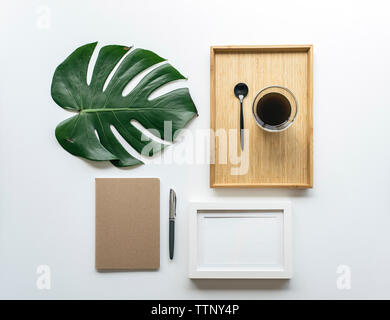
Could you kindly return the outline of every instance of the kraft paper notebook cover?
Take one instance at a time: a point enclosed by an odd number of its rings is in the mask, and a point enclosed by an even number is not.
[[[96,256],[95,265],[97,270],[151,270],[159,268],[160,260],[160,181],[156,178],[96,178]]]

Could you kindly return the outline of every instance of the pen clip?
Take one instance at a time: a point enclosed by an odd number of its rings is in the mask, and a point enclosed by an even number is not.
[[[176,197],[176,193],[174,196],[174,215],[176,218],[176,206],[177,202]]]

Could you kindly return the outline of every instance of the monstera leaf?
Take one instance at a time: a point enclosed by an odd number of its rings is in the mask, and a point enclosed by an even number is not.
[[[142,132],[132,124],[130,120],[137,120],[144,128],[152,129],[163,139],[171,141],[176,131],[183,128],[189,121],[197,115],[197,111],[187,88],[177,89],[154,99],[149,99],[150,95],[157,89],[170,82],[186,78],[168,63],[162,64],[148,73],[129,94],[124,96],[123,92],[126,86],[135,76],[148,68],[165,60],[153,52],[142,49],[135,49],[128,53],[129,47],[117,45],[110,45],[102,47],[98,55],[90,83],[87,83],[87,73],[89,62],[97,44],[96,42],[79,47],[62,63],[57,68],[52,79],[51,94],[53,99],[61,108],[78,113],[59,124],[55,131],[56,137],[61,146],[71,154],[93,160],[103,161],[108,160],[117,166],[133,166],[143,162],[128,153],[113,133],[112,127],[139,153],[146,149],[149,156],[161,150],[164,145],[154,141],[152,142],[142,138]],[[164,137],[164,124],[167,120],[172,126],[172,134]],[[107,85],[106,80],[120,60],[122,60]]]

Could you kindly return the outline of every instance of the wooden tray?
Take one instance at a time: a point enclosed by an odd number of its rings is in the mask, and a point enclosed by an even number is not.
[[[227,150],[227,163],[220,162],[218,133],[211,141],[210,187],[214,188],[223,187],[269,187],[292,188],[313,188],[313,122],[312,118],[313,74],[313,49],[311,45],[291,45],[287,46],[211,46],[210,61],[210,127],[215,133],[219,129],[236,129],[238,133],[232,137],[237,141],[229,141],[229,134],[227,134],[228,145]],[[291,90],[297,98],[299,107],[297,118],[290,128],[282,132],[276,133],[267,132],[258,127],[252,115],[252,104],[257,93],[263,88],[272,85],[281,85]],[[239,125],[239,101],[234,95],[233,88],[239,81],[248,84],[249,92],[244,101],[244,118],[245,128],[249,130],[249,149],[249,158],[247,174],[233,175],[231,169],[240,166],[232,163],[229,157],[229,146],[236,146],[235,154],[240,158]]]

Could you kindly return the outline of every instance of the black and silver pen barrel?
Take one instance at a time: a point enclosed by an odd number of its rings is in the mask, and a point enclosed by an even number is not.
[[[173,259],[174,253],[174,248],[175,228],[176,207],[176,195],[173,189],[170,189],[169,211],[169,251],[170,259]]]

